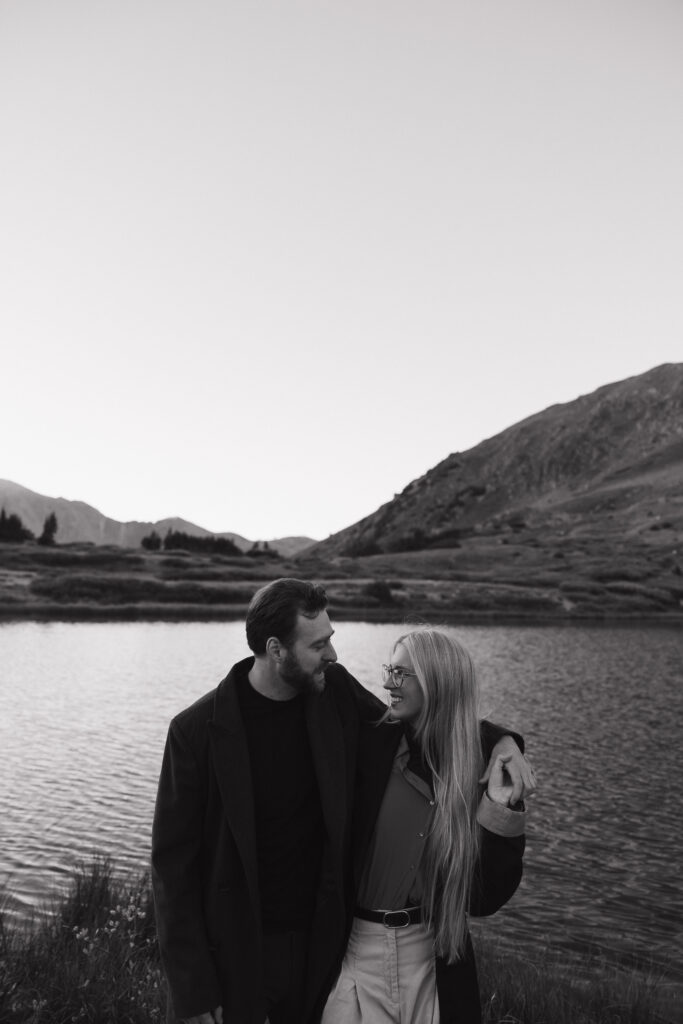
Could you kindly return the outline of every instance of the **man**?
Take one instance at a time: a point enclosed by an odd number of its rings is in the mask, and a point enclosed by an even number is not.
[[[172,719],[164,755],[153,827],[152,870],[159,941],[172,1001],[168,1019],[198,1024],[301,1024],[312,1016],[341,962],[353,903],[351,879],[351,824],[361,728],[378,720],[385,707],[336,662],[325,592],[321,586],[293,579],[279,579],[257,591],[245,618],[248,644],[254,656],[237,663],[218,687]],[[518,799],[533,785],[527,765],[511,737],[505,737],[495,751],[514,755],[508,765]]]

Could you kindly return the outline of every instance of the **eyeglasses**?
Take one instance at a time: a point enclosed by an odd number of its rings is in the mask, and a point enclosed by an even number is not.
[[[417,673],[409,671],[402,667],[382,664],[382,678],[384,683],[391,681],[396,688],[402,687],[406,677],[416,677]]]

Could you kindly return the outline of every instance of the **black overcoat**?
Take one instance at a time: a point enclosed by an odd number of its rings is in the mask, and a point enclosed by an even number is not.
[[[193,1016],[222,1004],[226,1023],[233,1024],[262,1024],[265,1019],[261,961],[262,936],[257,878],[253,802],[247,744],[236,689],[236,676],[250,672],[253,657],[236,664],[221,684],[171,721],[163,760],[153,826],[152,874],[160,949],[171,996],[168,1020]],[[339,664],[327,669],[324,693],[307,697],[306,718],[326,830],[322,869],[312,934],[308,987],[310,1007],[329,988],[344,950],[352,898],[351,875],[351,817],[361,724],[376,721],[385,707]]]

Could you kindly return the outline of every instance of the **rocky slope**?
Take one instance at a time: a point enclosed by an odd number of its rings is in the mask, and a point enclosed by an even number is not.
[[[306,554],[324,558],[458,547],[481,535],[498,535],[564,538],[618,539],[639,545],[675,547],[683,542],[683,364],[666,364],[639,376],[605,386],[570,403],[556,405],[526,419],[468,451],[453,454],[405,488],[403,492],[369,516],[315,546]]]

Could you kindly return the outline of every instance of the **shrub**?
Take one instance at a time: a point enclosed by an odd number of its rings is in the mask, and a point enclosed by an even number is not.
[[[341,554],[348,557],[363,557],[382,554],[382,549],[376,541],[372,538],[357,538],[348,541],[342,549]]]
[[[384,581],[375,580],[365,584],[362,588],[362,594],[375,599],[383,604],[389,604],[393,603],[393,597],[389,585]]]
[[[386,551],[394,553],[422,550],[426,545],[426,538],[423,530],[419,528],[415,528],[411,530],[398,535],[386,543]]]

